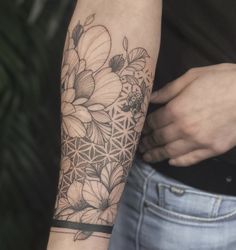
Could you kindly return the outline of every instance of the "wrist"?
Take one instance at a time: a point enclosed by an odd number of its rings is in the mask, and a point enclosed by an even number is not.
[[[80,234],[81,240],[75,240],[74,236],[75,238],[76,232],[73,230],[65,229],[64,228],[62,233],[61,229],[56,228],[52,228],[51,231],[47,250],[76,250],[80,249],[87,250],[108,250],[109,242],[111,236],[110,234],[102,233],[94,233],[88,238],[84,240],[82,239],[84,235]]]

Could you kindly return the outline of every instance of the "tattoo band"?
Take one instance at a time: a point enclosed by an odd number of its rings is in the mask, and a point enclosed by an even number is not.
[[[67,221],[57,220],[53,220],[52,226],[54,227],[61,228],[66,228],[71,229],[78,230],[86,232],[97,232],[111,234],[113,229],[113,226],[102,225],[92,224],[80,223]]]

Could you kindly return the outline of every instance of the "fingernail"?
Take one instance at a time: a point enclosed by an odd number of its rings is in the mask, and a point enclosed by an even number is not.
[[[149,154],[145,154],[143,157],[144,161],[150,162],[152,159],[151,155]]]

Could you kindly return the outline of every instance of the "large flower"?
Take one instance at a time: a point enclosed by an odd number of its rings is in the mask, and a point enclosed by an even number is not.
[[[99,144],[103,144],[110,138],[111,132],[111,119],[105,109],[113,103],[119,96],[122,86],[118,75],[113,72],[111,68],[102,67],[105,63],[110,53],[111,43],[110,36],[107,30],[102,26],[95,26],[82,33],[77,46],[73,49],[73,45],[70,41],[71,39],[69,33],[68,35],[62,69],[62,81],[63,85],[62,102],[62,125],[65,133],[71,137],[83,137],[87,136],[93,142]]]
[[[83,188],[83,197],[87,203],[91,206],[81,217],[81,221],[85,223],[100,224],[113,224],[116,215],[118,203],[120,199],[122,192],[124,188],[124,183],[121,183],[115,186],[109,194],[107,189],[101,182],[97,181],[86,181]]]
[[[80,181],[74,181],[70,186],[67,192],[66,198],[60,198],[58,203],[56,217],[57,218],[70,221],[94,224],[113,224],[117,210],[117,206],[124,188],[124,172],[122,167],[118,163],[114,162],[110,162],[105,166],[103,167],[101,172],[98,176],[94,171],[94,178],[88,178],[83,185]]]
[[[65,90],[62,95],[62,104],[61,108],[63,116],[62,121],[62,126],[65,133],[72,137],[83,137],[87,134],[86,133],[85,123],[91,122],[92,118],[86,107],[85,107],[81,105],[75,105],[74,100],[75,102],[75,91],[74,87],[69,89]]]
[[[110,68],[104,68],[94,75],[92,71],[83,71],[76,76],[70,76],[69,79],[71,78],[75,79],[72,88],[65,89],[62,94],[62,115],[63,113],[62,125],[65,133],[71,137],[83,137],[88,136],[90,140],[98,144],[102,144],[110,138],[111,128],[111,120],[105,109],[117,99],[121,90],[121,83],[118,76],[112,72]],[[74,74],[74,70],[71,74]]]
[[[77,181],[74,181],[70,186],[67,192],[67,198],[60,198],[57,207],[56,215],[55,216],[57,219],[66,220],[77,222],[80,222],[81,217],[86,210],[86,205],[83,199],[82,192],[83,184]]]

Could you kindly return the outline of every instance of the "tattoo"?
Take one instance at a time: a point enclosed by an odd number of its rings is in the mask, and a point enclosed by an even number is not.
[[[57,226],[75,229],[74,240],[86,239],[102,228],[97,225],[104,226],[109,232],[108,227],[113,225],[120,197],[124,187],[127,174],[132,162],[145,118],[153,77],[148,67],[149,56],[147,51],[140,47],[129,50],[128,38],[124,37],[123,42],[123,53],[110,57],[112,42],[111,36],[107,28],[101,25],[93,25],[96,15],[90,15],[83,24],[79,22],[73,30],[68,32],[66,42],[62,67],[62,159],[58,193],[54,218]],[[85,228],[90,223],[90,227]]]

